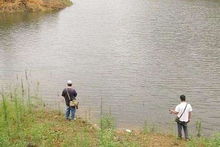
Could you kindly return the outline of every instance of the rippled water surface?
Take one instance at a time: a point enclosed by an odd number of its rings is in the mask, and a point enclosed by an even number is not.
[[[99,117],[101,98],[104,112],[111,112],[117,121],[118,127],[127,127],[132,128],[141,127],[145,121],[153,123],[163,128],[174,126],[173,117],[168,114],[168,109],[179,103],[179,95],[184,93],[193,107],[193,121],[189,127],[195,128],[195,120],[202,120],[203,131],[207,133],[219,132],[220,124],[220,44],[220,0],[214,0],[101,0],[76,0],[73,6],[56,13],[42,14],[0,15],[0,85],[8,85],[16,81],[16,76],[21,77],[26,69],[32,81],[40,81],[41,93],[48,105],[56,107],[55,101],[61,101],[59,95],[65,86],[66,80],[72,79],[74,86],[78,92],[81,106],[79,113],[84,117],[95,120]]]

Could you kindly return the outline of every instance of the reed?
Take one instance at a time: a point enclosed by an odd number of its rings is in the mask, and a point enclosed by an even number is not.
[[[29,102],[26,102],[24,99],[26,91],[24,87],[23,80],[21,80],[21,84],[19,85],[16,83],[14,87],[13,86],[9,86],[9,88],[5,89],[2,88],[1,92],[1,97],[0,106],[1,104],[0,111],[0,146],[13,146],[9,144],[12,142],[10,140],[14,138],[19,137],[23,133],[20,129],[25,128],[28,123],[31,122],[31,117],[27,118],[26,118],[29,113],[30,115],[29,107],[30,109],[30,100],[31,96],[29,96]]]
[[[151,133],[155,133],[157,129],[156,125],[147,123],[146,119],[144,122],[143,130],[141,131],[145,134]]]
[[[103,116],[103,98],[101,96],[100,105],[100,118],[104,117]],[[104,123],[100,122],[100,126],[102,130],[103,128],[102,124]],[[101,121],[102,121],[102,120],[101,119]]]
[[[8,106],[5,94],[3,88],[2,89],[1,93],[2,99],[2,105],[3,111],[4,121],[6,122],[8,122]],[[7,123],[7,124],[8,124],[9,123]]]
[[[114,128],[115,130],[115,125],[113,117],[109,114],[104,114],[106,115],[103,115],[100,121],[101,125],[100,123],[101,128],[99,132],[99,146],[102,147],[112,147],[117,146],[119,145],[119,141],[118,143],[116,139],[115,141],[115,132]]]
[[[201,121],[196,121],[196,130],[197,134],[196,135],[197,137],[201,137],[202,124]]]
[[[16,91],[17,92],[15,88],[14,96],[13,101],[14,99],[14,109],[15,107],[14,111],[15,109],[16,119],[16,124],[17,126],[20,122],[20,108],[22,108],[18,106],[19,104],[17,95]]]
[[[213,136],[208,138],[206,137],[202,137],[202,136],[198,138],[192,138],[192,140],[191,140],[188,142],[187,142],[186,146],[189,147],[219,147],[220,145],[220,134],[217,134]]]
[[[106,114],[103,116],[102,117],[100,120],[100,125],[101,127],[102,125],[101,130],[112,129],[112,130],[115,129],[115,122],[113,117],[109,114]]]
[[[29,110],[31,113],[31,102],[30,91],[30,87],[28,75],[27,71],[25,71],[25,76],[27,87],[27,101]]]
[[[118,146],[118,142],[114,140],[115,132],[115,123],[110,110],[109,114],[104,114],[103,109],[103,99],[101,96],[100,103],[100,129],[98,133],[99,133],[99,146],[102,147],[111,147]]]

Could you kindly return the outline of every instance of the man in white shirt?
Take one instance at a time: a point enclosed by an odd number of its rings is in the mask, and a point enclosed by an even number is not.
[[[186,140],[190,138],[188,138],[188,134],[187,123],[189,123],[190,122],[192,113],[192,109],[191,105],[186,102],[186,100],[185,95],[181,95],[180,98],[181,102],[180,104],[176,106],[175,110],[169,110],[171,114],[173,114],[177,115],[178,119],[177,123],[178,131],[178,137],[181,138],[182,138],[182,129],[184,130],[185,138]]]

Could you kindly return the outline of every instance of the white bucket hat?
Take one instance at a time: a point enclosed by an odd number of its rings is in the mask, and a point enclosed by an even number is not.
[[[68,79],[67,84],[72,84],[72,82],[73,81],[69,80]]]

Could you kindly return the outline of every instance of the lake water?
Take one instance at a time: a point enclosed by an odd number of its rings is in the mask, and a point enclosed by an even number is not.
[[[168,108],[174,108],[179,102],[179,94],[186,94],[187,100],[193,106],[193,119],[190,127],[195,129],[195,122],[201,119],[204,134],[220,132],[220,24],[220,0],[214,0],[101,0],[75,0],[74,5],[59,12],[46,14],[32,14],[0,15],[0,85],[9,85],[16,82],[16,77],[23,77],[26,70],[34,85],[39,80],[41,94],[47,104],[53,107],[58,106],[53,102],[61,100],[60,94],[65,86],[66,80],[71,79],[79,95],[80,105],[79,114],[83,117],[95,121],[100,117],[101,98],[102,102],[103,113],[110,112],[115,118],[118,128],[141,128],[145,121],[149,124],[154,124],[166,129],[175,127],[172,116],[168,113]]]

